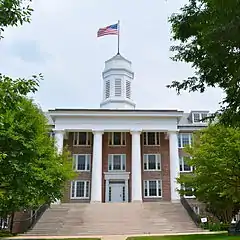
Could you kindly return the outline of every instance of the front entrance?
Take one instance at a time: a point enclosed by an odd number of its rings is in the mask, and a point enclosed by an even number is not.
[[[107,188],[107,202],[126,202],[127,197],[128,193],[127,195],[126,185],[124,181],[110,181]]]
[[[121,183],[113,183],[109,185],[109,201],[112,202],[124,202],[125,200],[125,184]]]
[[[128,187],[129,185],[128,180],[129,182],[129,177],[130,173],[128,172],[116,172],[112,171],[114,172],[106,172],[104,173],[105,177],[105,202],[119,203],[124,202],[129,202],[129,191]]]

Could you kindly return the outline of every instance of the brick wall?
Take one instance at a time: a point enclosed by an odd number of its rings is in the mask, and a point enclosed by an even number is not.
[[[144,198],[144,191],[143,194],[143,201],[163,201],[161,200],[169,201],[171,200],[170,181],[170,171],[169,148],[169,140],[166,138],[164,133],[160,133],[160,146],[143,146],[143,138],[141,134],[141,153],[142,157],[141,161],[142,177],[142,192],[143,190],[143,180],[160,179],[162,180],[162,199],[158,198]],[[108,154],[126,154],[126,171],[130,172],[129,187],[128,191],[129,195],[129,201],[131,201],[131,170],[131,160],[132,144],[131,135],[128,131],[126,134],[126,146],[108,146],[108,134],[106,131],[103,135],[102,148],[102,171],[103,169],[102,178],[102,201],[105,202],[105,185],[104,172],[108,172]],[[148,154],[146,153],[161,154],[161,172],[143,171],[143,154]],[[92,154],[93,149],[92,146],[73,146],[73,133],[69,133],[68,141],[67,139],[64,144],[67,145],[70,152],[74,154]],[[66,185],[62,202],[89,202],[90,200],[86,200],[70,199],[70,191],[71,189],[69,181]],[[76,180],[90,180],[90,187],[91,185],[91,172],[82,172],[77,175]]]
[[[126,146],[109,146],[108,141],[108,133],[104,133],[103,136],[103,143],[102,150],[103,148],[102,155],[102,164],[103,168],[102,183],[102,199],[104,203],[105,201],[105,187],[104,172],[108,172],[108,154],[126,154],[126,172],[130,172],[129,187],[128,191],[129,193],[129,201],[131,198],[131,144],[132,146],[131,139],[131,135],[128,131],[126,134]]]
[[[73,146],[73,133],[69,133],[69,135],[68,139],[64,142],[65,146],[67,145],[68,146],[68,150],[73,154],[92,154],[93,148],[92,146]],[[66,183],[64,194],[62,201],[64,203],[81,203],[90,202],[90,199],[71,199],[70,196],[71,187],[71,183],[70,181]],[[77,173],[75,180],[89,180],[90,182],[90,187],[91,185],[91,171],[89,172],[81,172]],[[91,159],[91,167],[92,165],[92,157]]]
[[[141,143],[142,167],[142,180],[144,180],[161,179],[162,181],[162,199],[158,198],[144,198],[144,190],[143,181],[142,181],[142,185],[143,201],[159,201],[164,200],[169,201],[171,200],[170,179],[170,168],[169,147],[169,140],[166,138],[164,133],[160,133],[160,146],[144,146],[143,143],[143,139],[141,136]],[[143,171],[143,154],[161,154],[161,171]]]

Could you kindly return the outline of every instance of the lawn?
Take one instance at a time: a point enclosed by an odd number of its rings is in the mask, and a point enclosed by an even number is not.
[[[226,234],[206,235],[206,234],[204,235],[194,235],[176,236],[154,236],[136,237],[130,237],[126,239],[128,240],[224,240],[240,240],[240,236],[229,236]]]

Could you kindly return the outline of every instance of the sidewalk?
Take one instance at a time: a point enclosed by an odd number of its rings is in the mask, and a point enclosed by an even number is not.
[[[95,236],[28,236],[20,235],[15,237],[5,238],[3,239],[25,239],[23,240],[37,239],[74,239],[79,238],[77,239],[86,238],[84,239],[91,238],[99,238],[103,240],[124,240],[128,238],[128,237],[147,236],[169,236],[188,235],[193,235],[214,234],[219,234],[226,233],[225,231],[219,232],[214,232],[204,231],[202,232],[183,233],[178,233],[160,234],[150,234],[132,235],[113,235]]]

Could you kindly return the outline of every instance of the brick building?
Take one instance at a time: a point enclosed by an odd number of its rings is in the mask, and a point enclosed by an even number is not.
[[[192,168],[184,163],[182,147],[191,143],[193,131],[206,127],[207,123],[200,121],[208,115],[208,111],[194,111],[187,113],[176,110],[143,110],[137,109],[131,95],[131,88],[134,75],[130,62],[119,54],[105,62],[105,68],[103,72],[103,98],[99,109],[56,109],[47,111],[49,118],[54,127],[55,136],[59,152],[66,144],[73,156],[73,166],[78,174],[77,179],[69,183],[63,198],[61,202],[69,203],[82,202],[126,202],[169,201],[176,202],[181,198],[176,190],[179,187],[175,179],[182,173],[192,172]],[[185,196],[190,198],[193,196]]]

